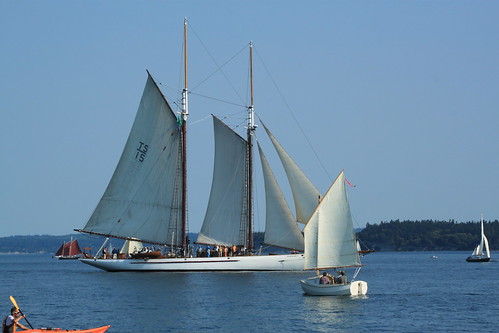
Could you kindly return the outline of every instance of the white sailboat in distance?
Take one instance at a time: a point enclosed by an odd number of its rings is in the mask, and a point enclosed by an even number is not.
[[[113,238],[163,246],[170,249],[168,253],[157,251],[141,251],[137,253],[121,253],[115,258],[102,257],[100,249],[94,258],[80,259],[84,263],[108,271],[296,271],[304,269],[303,237],[297,222],[304,223],[313,213],[320,198],[319,193],[267,129],[290,181],[295,202],[296,219],[291,212],[261,151],[262,166],[264,170],[267,213],[264,242],[269,245],[288,249],[289,253],[272,255],[256,254],[253,248],[253,136],[255,129],[253,99],[252,43],[250,43],[250,74],[251,92],[247,115],[246,137],[242,137],[213,115],[215,146],[214,168],[211,192],[206,214],[196,242],[204,246],[218,247],[219,251],[197,257],[187,239],[186,144],[188,114],[187,57],[187,22],[184,20],[184,50],[185,84],[183,89],[181,114],[178,118],[149,72],[144,90],[130,134],[115,171],[98,205],[83,229],[76,231]]]
[[[480,242],[475,248],[471,256],[469,256],[466,260],[466,261],[471,262],[489,262],[491,258],[490,253],[488,240],[484,233],[483,216],[482,214],[480,223],[481,227],[481,237]]]

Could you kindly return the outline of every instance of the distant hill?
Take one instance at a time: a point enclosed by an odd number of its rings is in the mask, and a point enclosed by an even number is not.
[[[36,235],[20,236],[0,237],[0,253],[43,253],[54,254],[64,242],[69,242],[71,238],[78,240],[81,249],[88,247],[96,250],[99,249],[103,242],[103,238],[91,237],[81,234],[74,234],[70,235],[57,236],[45,235]],[[120,245],[122,245],[123,241],[119,241]]]
[[[382,222],[378,224],[367,224],[365,228],[357,231],[360,240],[363,248],[373,249],[377,251],[451,251],[455,250],[472,251],[480,239],[480,226],[478,222],[457,223],[453,221],[435,221],[431,220],[413,221],[404,221],[395,220],[387,222]],[[40,235],[0,237],[0,253],[43,253],[54,254],[61,245],[72,238],[78,240],[81,248],[87,247],[92,249],[93,254],[102,246],[104,238],[83,234],[74,234],[61,236]],[[484,226],[491,250],[499,249],[499,220],[485,222]],[[263,242],[263,232],[255,232],[254,236],[255,250],[258,250]],[[117,239],[110,239],[111,246],[121,248],[124,241]],[[277,253],[283,251],[282,249],[265,247],[264,251]],[[197,233],[190,233],[189,238],[194,241],[197,237]]]
[[[5,237],[0,237],[0,253],[29,253],[54,254],[64,242],[68,242],[72,239],[77,240],[82,250],[87,247],[91,249],[93,254],[94,253],[99,250],[104,241],[104,237],[90,235],[78,233],[76,234],[70,234],[61,236],[41,235],[13,236]],[[254,241],[256,250],[258,250],[263,240],[263,232],[256,232],[254,235]],[[121,248],[125,240],[115,239],[110,239],[108,245],[114,247]],[[280,252],[282,249],[266,247],[265,252]],[[197,237],[197,233],[189,233],[189,239],[194,241]]]

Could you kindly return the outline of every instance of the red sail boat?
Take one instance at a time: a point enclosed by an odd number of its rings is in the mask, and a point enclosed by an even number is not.
[[[72,240],[68,242],[63,244],[58,250],[54,256],[61,260],[70,259],[79,259],[82,253],[77,240],[70,239]]]

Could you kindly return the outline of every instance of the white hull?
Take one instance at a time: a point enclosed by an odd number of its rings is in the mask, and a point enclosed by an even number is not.
[[[288,254],[284,255],[265,255],[225,257],[220,257],[180,258],[148,259],[79,259],[84,263],[110,272],[115,271],[300,271],[304,269],[304,259],[303,254]]]
[[[345,284],[321,284],[317,283],[317,280],[309,281],[301,280],[300,282],[303,290],[306,294],[316,296],[336,296],[355,295],[353,296],[361,295],[365,295],[367,292],[367,283],[363,281],[355,281],[351,283]]]

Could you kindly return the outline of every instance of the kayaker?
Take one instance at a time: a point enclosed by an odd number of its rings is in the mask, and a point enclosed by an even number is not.
[[[22,315],[21,317],[20,311],[15,307],[11,307],[11,314],[4,319],[5,333],[16,332],[17,328],[20,328],[24,330],[27,330],[28,328],[18,322],[26,316]]]

